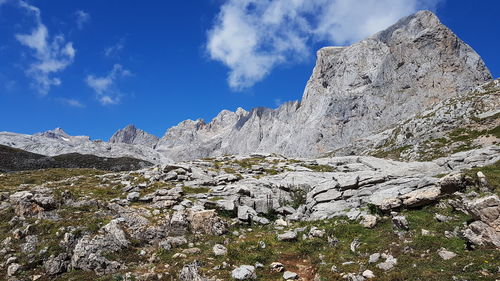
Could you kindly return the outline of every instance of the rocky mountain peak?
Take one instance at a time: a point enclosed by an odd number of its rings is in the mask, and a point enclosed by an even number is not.
[[[172,159],[188,159],[210,156],[259,152],[273,152],[289,156],[317,156],[330,150],[346,146],[353,141],[392,127],[446,99],[459,96],[492,79],[491,74],[477,53],[459,38],[430,11],[421,11],[400,20],[389,28],[350,46],[342,47],[325,47],[318,51],[316,65],[305,89],[302,101],[284,104],[275,110],[262,108],[234,113],[223,111],[209,123],[195,126],[182,123],[170,129],[158,143],[158,149]]]
[[[131,124],[118,131],[110,138],[109,143],[124,143],[129,144],[140,145],[153,148],[155,147],[158,141],[158,137],[155,136],[135,127],[135,126]]]
[[[58,127],[57,128],[43,132],[37,133],[33,135],[40,136],[57,139],[64,138],[65,138],[69,139],[70,137],[62,128]]]

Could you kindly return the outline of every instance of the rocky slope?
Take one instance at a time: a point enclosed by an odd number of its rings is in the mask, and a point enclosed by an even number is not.
[[[292,159],[270,154],[257,154],[246,156],[227,156],[159,166],[132,172],[107,173],[96,170],[50,170],[0,174],[0,254],[0,269],[7,280],[204,280],[446,280],[492,280],[497,276],[500,257],[500,146],[463,152],[429,162],[400,162],[365,156],[333,157],[314,159]]]
[[[329,155],[372,155],[380,157],[390,157],[395,159],[411,161],[420,160],[432,160],[449,154],[500,143],[500,80],[496,80],[480,86],[470,93],[463,96],[445,100],[412,118],[408,119],[392,128],[356,141],[345,147],[334,151]]]

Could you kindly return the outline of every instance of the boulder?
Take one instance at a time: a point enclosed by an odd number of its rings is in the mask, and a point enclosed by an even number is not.
[[[408,230],[409,228],[409,224],[405,216],[401,215],[393,215],[392,217],[392,221],[395,228],[403,230]]]
[[[102,233],[93,237],[90,235],[85,235],[79,240],[74,249],[71,259],[71,266],[76,269],[81,269],[87,271],[94,271],[98,273],[111,273],[123,268],[121,264],[115,261],[111,261],[103,256],[104,253],[117,252],[125,248],[130,244],[126,237],[125,233],[119,226],[119,221],[116,218],[100,229]]]
[[[201,275],[199,271],[200,266],[198,261],[194,261],[194,262],[184,266],[179,273],[178,278],[178,280],[183,281],[208,281],[208,279]]]
[[[474,216],[475,219],[480,220],[488,225],[500,233],[500,198],[496,195],[491,195],[483,197],[470,201],[466,202],[466,208],[469,213]]]
[[[363,227],[368,228],[372,228],[376,225],[378,220],[377,216],[371,215],[364,215],[361,220],[360,223]]]
[[[460,173],[455,173],[457,174],[450,174],[443,177],[440,181],[440,188],[441,192],[446,193],[451,193],[462,190],[466,187],[467,183],[464,175]]]
[[[236,280],[240,280],[257,279],[256,270],[255,272],[255,267],[250,265],[242,265],[234,269],[231,273],[231,277]]]
[[[294,272],[289,271],[285,271],[283,274],[283,279],[288,280],[295,280],[299,278],[298,274]]]
[[[18,273],[22,266],[21,265],[17,263],[12,263],[14,264],[9,265],[7,269],[7,276],[11,277],[16,275]]]
[[[49,275],[56,275],[65,272],[70,262],[69,257],[66,253],[63,253],[56,256],[52,255],[47,259],[44,263],[45,272]]]
[[[277,239],[280,241],[293,241],[297,240],[297,233],[293,231],[288,231],[282,234],[277,235]]]
[[[190,212],[187,219],[190,223],[191,231],[209,235],[222,235],[227,232],[227,223],[221,218],[217,214],[214,210],[203,210],[205,211]]]
[[[446,248],[442,248],[438,250],[437,254],[444,260],[448,260],[453,258],[458,255],[454,253],[445,249]]]
[[[226,247],[220,244],[215,244],[213,247],[213,252],[215,256],[224,256],[226,255],[228,251]]]
[[[464,230],[463,234],[466,239],[472,243],[478,245],[492,246],[500,248],[500,233],[493,228],[487,224],[481,221],[476,221],[469,224],[465,230]]]
[[[385,271],[391,270],[397,263],[397,259],[392,256],[393,255],[388,255],[386,258],[386,260],[384,262],[377,264],[377,267]]]

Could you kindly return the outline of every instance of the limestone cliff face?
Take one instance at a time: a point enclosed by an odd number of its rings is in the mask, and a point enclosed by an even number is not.
[[[110,138],[109,143],[124,143],[129,144],[140,145],[148,147],[153,148],[155,147],[159,139],[155,136],[137,128],[133,125],[129,125],[124,128],[118,131]]]
[[[419,113],[445,99],[462,95],[493,78],[477,53],[440,22],[434,14],[428,11],[421,11],[399,21],[387,29],[348,47],[327,47],[318,51],[316,65],[308,82],[301,102],[289,102],[276,109],[259,108],[248,111],[239,108],[236,112],[223,111],[208,124],[201,120],[183,122],[167,131],[157,144],[157,150],[169,158],[176,160],[220,155],[259,152],[272,152],[292,156],[315,156],[347,145],[355,140],[388,128]]]

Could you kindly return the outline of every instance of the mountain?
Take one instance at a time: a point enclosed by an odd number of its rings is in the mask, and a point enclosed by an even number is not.
[[[249,111],[239,108],[235,112],[224,110],[208,123],[201,119],[184,121],[169,129],[161,139],[130,125],[116,132],[108,142],[93,141],[88,137],[73,137],[58,129],[31,136],[5,132],[0,134],[0,144],[6,145],[49,156],[66,153],[94,154],[103,157],[127,156],[159,163],[232,154],[246,154],[258,152],[274,153],[296,157],[315,157],[331,153],[342,154],[377,154],[382,156],[391,149],[392,139],[397,138],[397,149],[414,145],[419,140],[411,137],[421,135],[410,133],[404,137],[397,134],[401,126],[407,122],[415,125],[410,130],[426,131],[437,122],[454,123],[450,127],[458,128],[462,122],[460,116],[470,103],[457,103],[464,106],[454,117],[436,119],[434,123],[408,121],[418,119],[424,112],[440,107],[439,113],[456,110],[447,106],[454,100],[481,99],[485,101],[489,98],[494,100],[497,96],[485,90],[480,96],[475,94],[475,88],[492,83],[491,74],[478,54],[444,25],[431,11],[421,11],[402,19],[387,29],[347,47],[326,47],[318,50],[316,65],[306,87],[301,101],[288,102],[276,109],[256,108]],[[467,116],[475,119],[477,114],[498,110],[498,103],[491,104],[487,107],[479,108]],[[413,151],[408,159],[418,159],[421,146],[417,146]],[[394,137],[386,138],[390,131],[397,133]],[[485,121],[494,123],[498,115]]]
[[[111,143],[100,140],[92,140],[87,136],[70,136],[60,129],[57,129],[31,135],[7,132],[0,132],[0,144],[47,156],[53,156],[72,153],[87,154],[91,154],[96,156],[109,158],[126,157],[139,159],[158,164],[159,163],[168,162],[169,160],[152,148],[146,146],[121,143]]]
[[[159,138],[155,136],[137,128],[133,125],[129,125],[124,128],[118,131],[113,135],[109,141],[111,143],[123,143],[136,145],[140,145],[152,148],[154,148],[158,142]]]
[[[7,280],[380,280],[494,280],[499,271],[500,243],[500,80],[494,80],[478,55],[447,28],[431,12],[422,11],[401,20],[385,30],[348,47],[327,47],[318,51],[317,62],[301,101],[287,102],[277,109],[257,108],[249,111],[239,108],[234,112],[223,110],[210,122],[187,120],[169,129],[161,139],[130,125],[116,132],[108,142],[68,134],[60,128],[32,135],[0,132],[0,169],[0,252],[4,254],[0,269]],[[39,169],[35,171],[11,173],[11,171]],[[126,170],[112,173],[103,170]]]
[[[478,54],[438,20],[434,14],[428,11],[421,11],[399,21],[387,29],[348,47],[327,47],[318,51],[316,65],[306,87],[301,101],[286,103],[277,109],[257,108],[249,112],[239,109],[235,112],[223,111],[208,124],[201,120],[183,122],[167,131],[157,144],[158,151],[172,159],[190,159],[217,155],[259,152],[272,152],[290,156],[315,156],[348,145],[354,140],[391,127],[429,108],[443,100],[464,95],[479,85],[492,80],[491,75]]]
[[[59,156],[49,157],[2,145],[0,145],[0,172],[7,172],[56,168],[81,168],[96,169],[108,171],[123,171],[136,170],[152,166],[149,162],[127,157],[113,158],[105,158],[92,155],[84,155],[75,153],[58,155]]]

